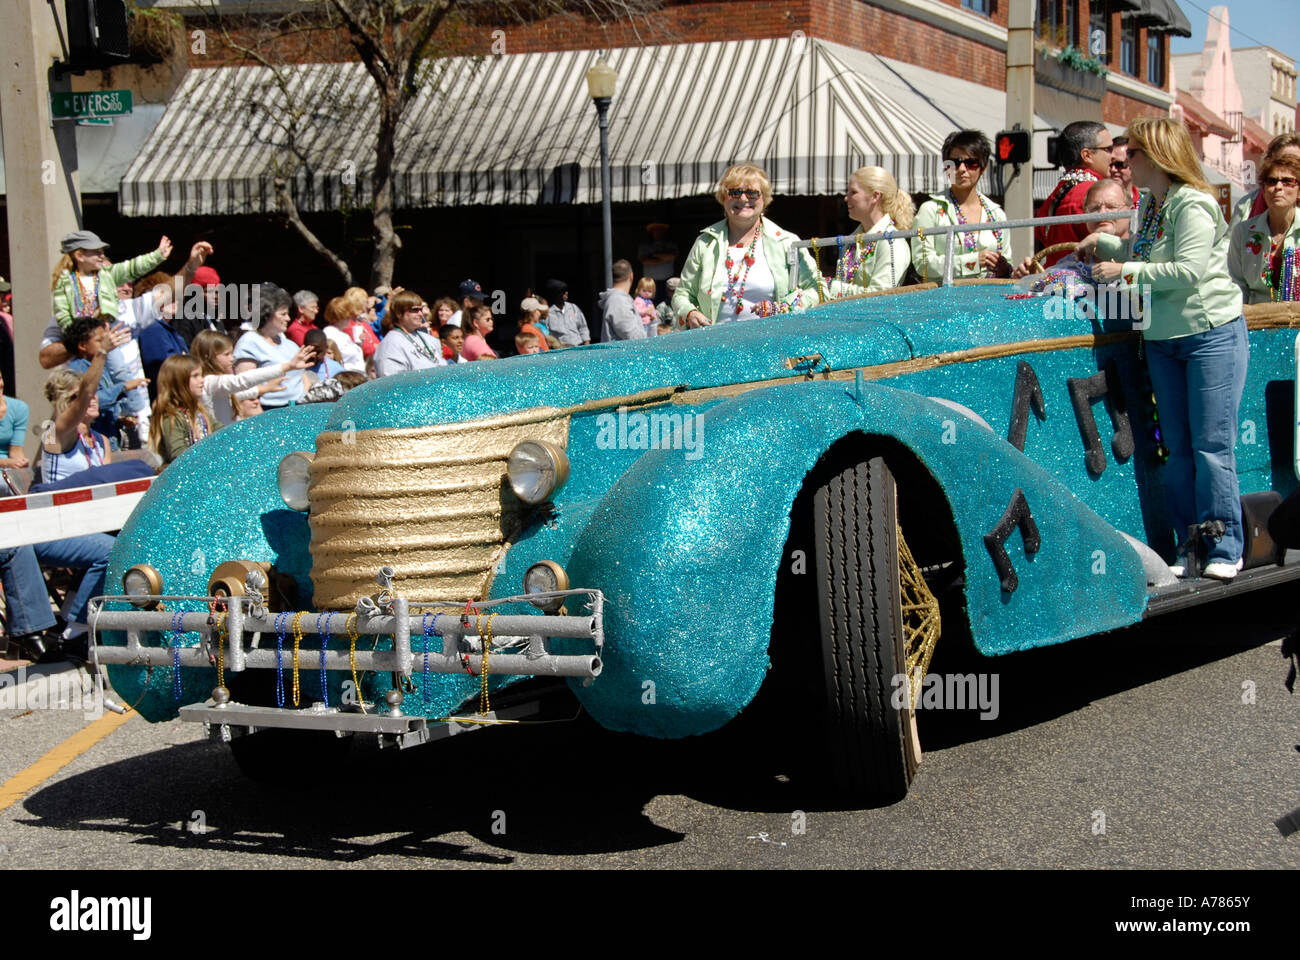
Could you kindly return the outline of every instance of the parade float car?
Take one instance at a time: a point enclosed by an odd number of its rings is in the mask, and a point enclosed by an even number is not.
[[[605,728],[665,739],[707,734],[733,721],[768,683],[799,722],[803,752],[844,800],[881,803],[905,795],[920,758],[914,707],[933,649],[947,637],[992,657],[1093,635],[1187,606],[1300,576],[1269,543],[1256,506],[1248,516],[1246,569],[1231,583],[1170,576],[1175,545],[1162,482],[1161,443],[1134,323],[1091,320],[988,281],[839,301],[767,320],[393,376],[358,387],[336,403],[304,405],[237,422],[187,451],[155,481],[117,539],[107,581],[124,589],[95,607],[96,654],[119,698],[151,721],[201,721],[253,773],[295,764],[321,741],[373,734],[384,746],[412,746],[473,723],[529,716],[529,699],[510,696],[547,677]],[[1251,352],[1236,454],[1243,495],[1294,489],[1294,311],[1281,305],[1248,309]]]

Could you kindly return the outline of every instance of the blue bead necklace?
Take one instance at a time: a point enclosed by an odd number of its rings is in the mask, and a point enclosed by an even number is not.
[[[173,613],[172,622],[172,640],[174,691],[174,700],[181,701],[182,691],[180,655],[182,642],[182,634],[181,627],[183,622],[184,610],[179,610]]]
[[[316,626],[321,639],[320,664],[320,682],[323,702],[327,708],[329,704],[328,697],[326,657],[327,644],[331,636],[331,623],[334,612],[326,614],[318,614]],[[325,617],[324,629],[321,628],[321,616]]]
[[[276,692],[277,706],[283,709],[285,702],[285,696],[283,666],[283,651],[286,635],[286,626],[289,612],[282,612],[277,614],[274,625],[276,633]]]

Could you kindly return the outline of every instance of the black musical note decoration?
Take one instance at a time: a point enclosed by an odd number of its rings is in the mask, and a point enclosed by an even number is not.
[[[1017,367],[1011,421],[1008,434],[1008,441],[1020,451],[1024,453],[1030,408],[1041,422],[1046,420],[1044,399],[1040,384],[1032,367],[1024,361],[1019,361]]]
[[[1098,476],[1104,472],[1107,462],[1092,409],[1092,404],[1097,398],[1106,401],[1113,429],[1112,451],[1118,463],[1132,457],[1135,447],[1123,390],[1113,358],[1107,362],[1104,369],[1087,378],[1067,378],[1067,386],[1085,449],[1085,463],[1091,473]]]
[[[1041,537],[1022,489],[1017,487],[1006,510],[993,530],[984,536],[984,540],[1000,579],[1002,590],[1012,594],[1019,586],[1018,578],[1004,545],[1014,529],[1019,526],[1026,554],[1036,553],[1041,548]]]

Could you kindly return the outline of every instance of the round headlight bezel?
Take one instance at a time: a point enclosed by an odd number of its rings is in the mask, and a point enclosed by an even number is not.
[[[158,596],[163,594],[163,581],[160,571],[148,564],[135,564],[123,573],[122,581],[123,593],[129,596]],[[128,581],[133,575],[143,577],[144,594],[132,589]],[[143,609],[153,605],[157,600],[138,600],[131,599],[129,603],[138,608]]]
[[[507,459],[507,480],[516,497],[526,504],[537,505],[548,501],[568,480],[570,469],[569,460],[563,448],[547,440],[526,440],[514,445]],[[524,470],[524,465],[517,462],[517,457],[527,456],[546,461],[548,468],[539,472],[545,478],[549,471],[549,480],[545,480],[532,489],[524,486],[520,475]]]
[[[526,596],[536,592],[568,591],[570,583],[568,575],[561,565],[554,561],[544,560],[530,565],[525,572],[523,579],[523,591]],[[555,597],[547,600],[529,600],[532,604],[547,613],[555,613],[563,606],[565,597]],[[548,584],[546,589],[535,591],[529,581],[536,571],[539,575],[543,572],[554,581],[554,585]]]
[[[310,507],[309,491],[310,479],[310,469],[315,457],[314,453],[307,451],[293,451],[282,458],[277,467],[277,490],[282,500],[289,508],[298,512],[308,512]],[[286,493],[286,487],[291,483],[300,483],[301,487],[291,487]],[[292,473],[288,471],[301,471]]]

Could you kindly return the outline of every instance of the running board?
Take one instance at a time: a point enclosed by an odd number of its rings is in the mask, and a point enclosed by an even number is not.
[[[1300,579],[1300,562],[1283,566],[1273,565],[1242,571],[1231,581],[1220,581],[1208,578],[1181,580],[1176,584],[1158,589],[1150,595],[1143,618],[1147,619],[1233,596],[1278,585]]]

